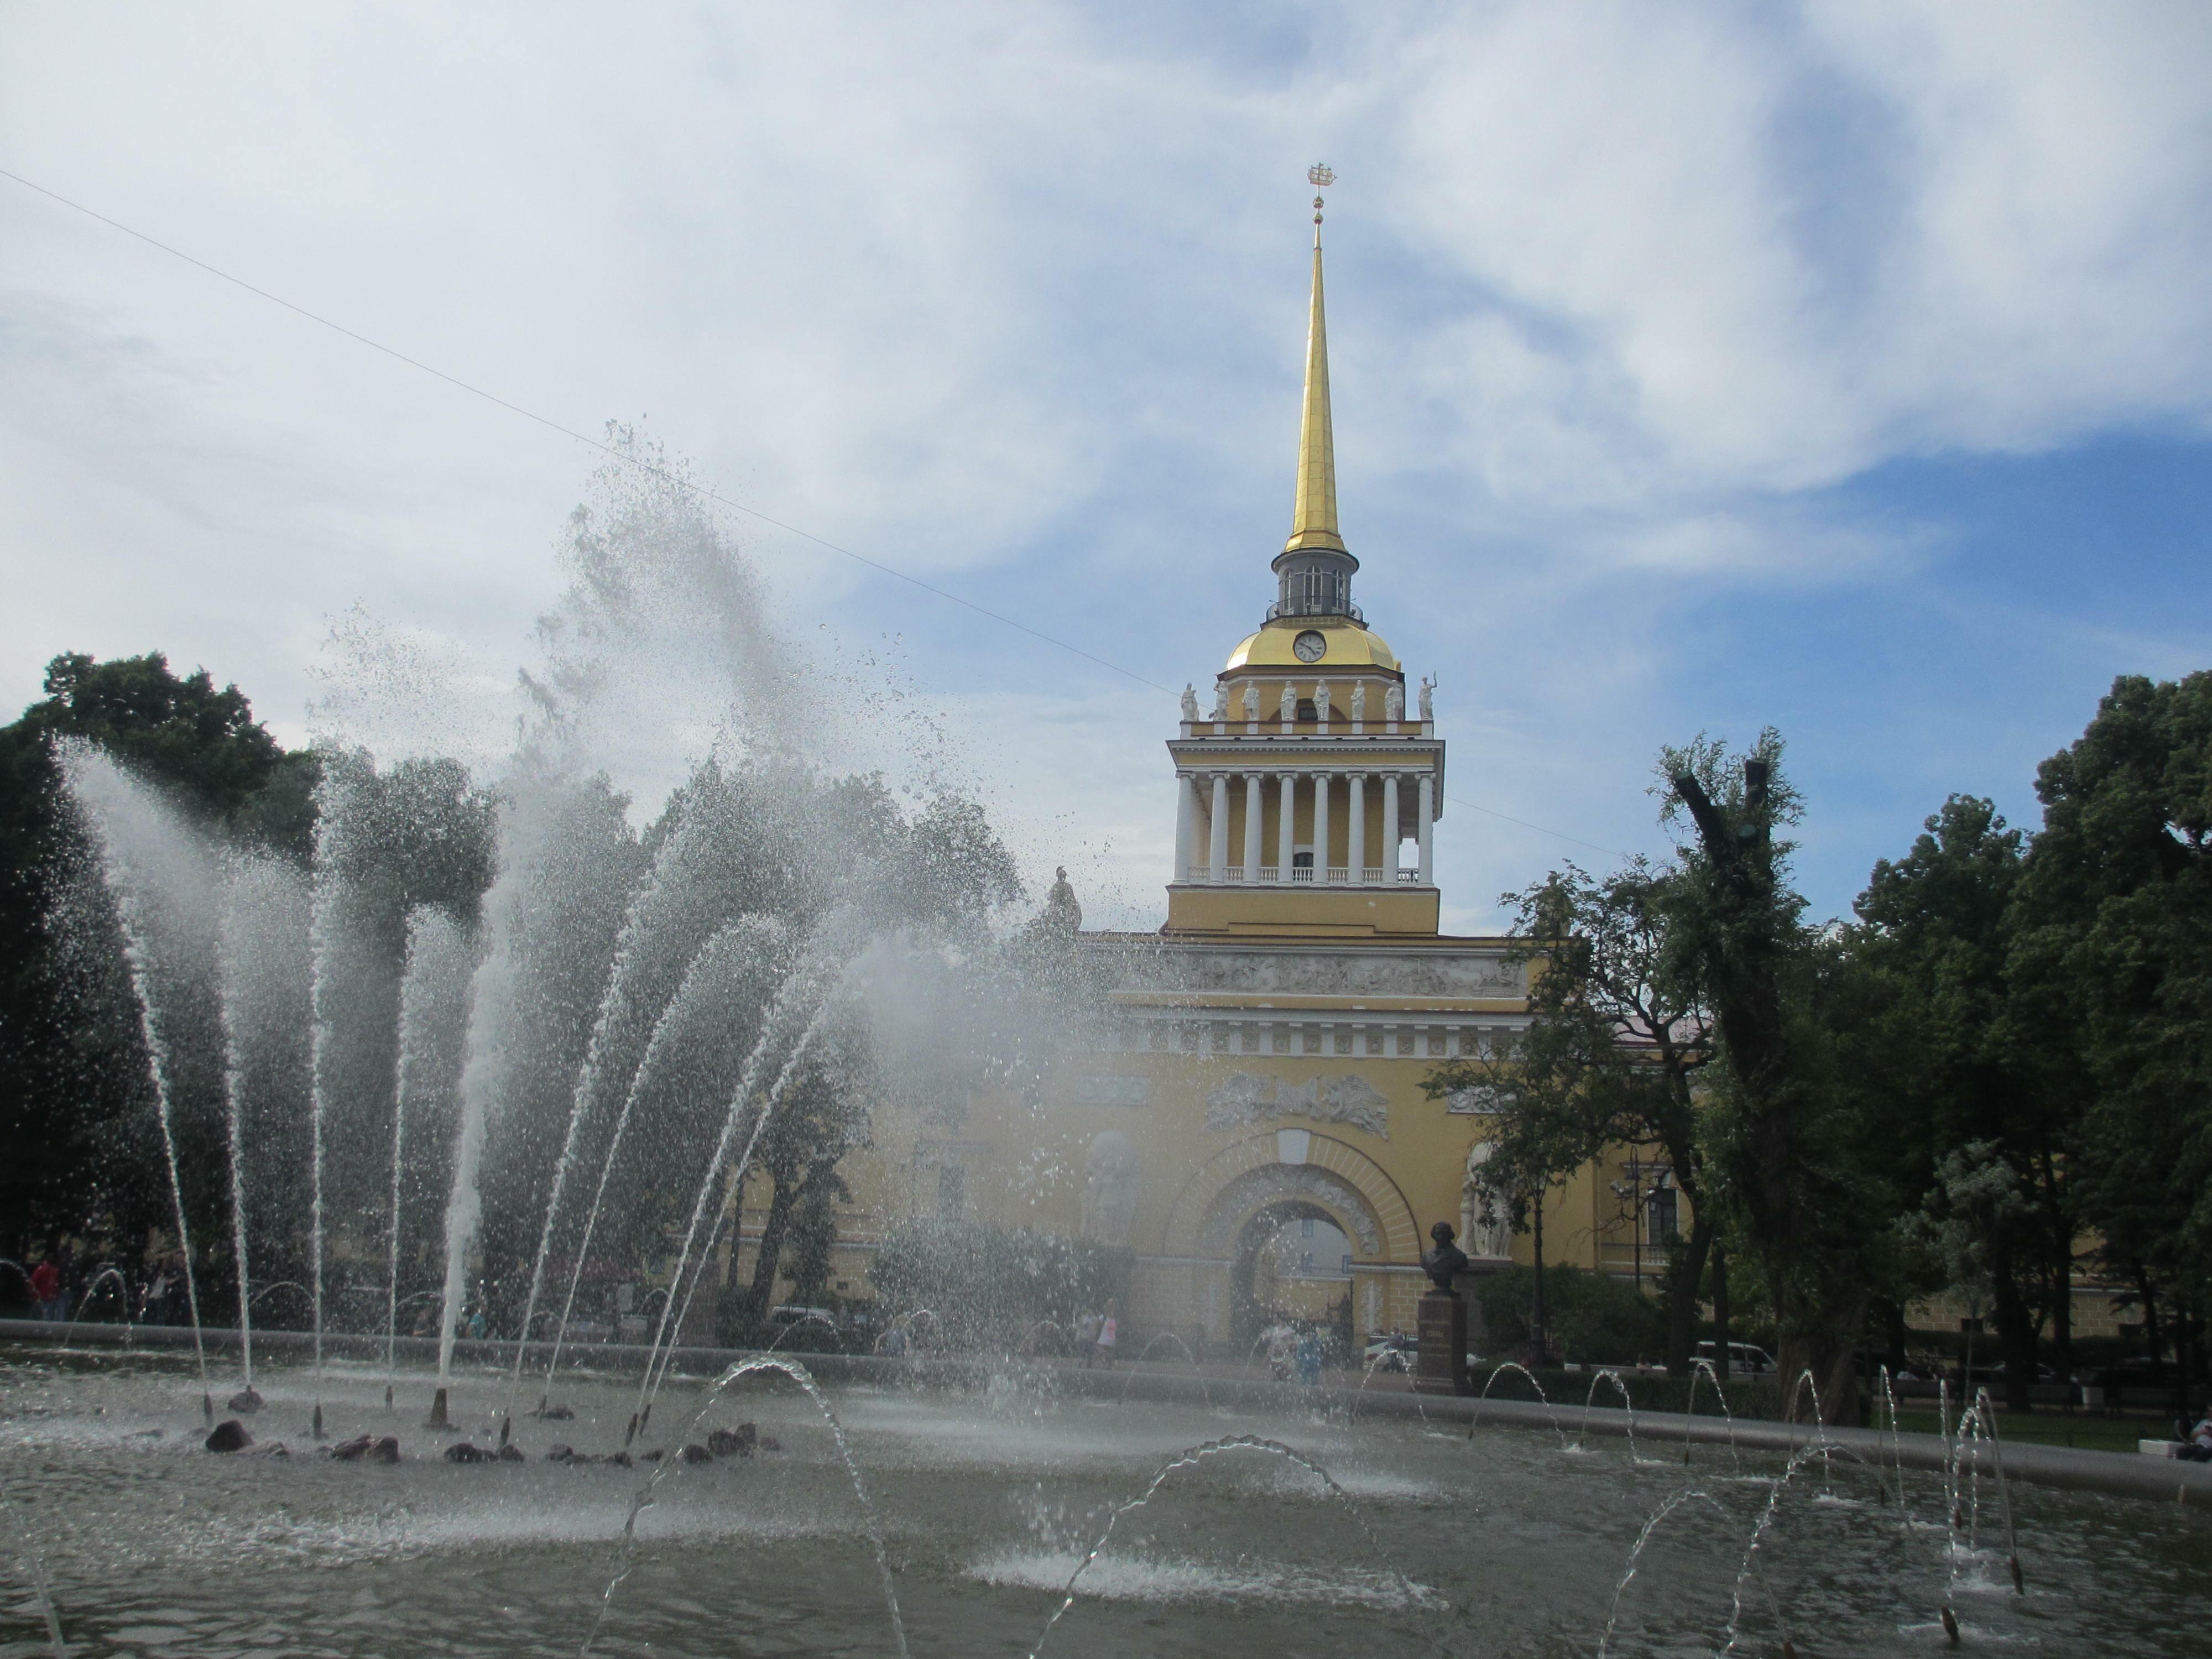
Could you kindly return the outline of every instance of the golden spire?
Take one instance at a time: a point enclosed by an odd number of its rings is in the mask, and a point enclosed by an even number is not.
[[[1322,549],[1345,550],[1339,528],[1325,325],[1321,232],[1322,198],[1315,196],[1315,234],[1310,325],[1292,532],[1285,550]],[[1317,189],[1334,183],[1334,174],[1324,163],[1309,169],[1309,179]]]

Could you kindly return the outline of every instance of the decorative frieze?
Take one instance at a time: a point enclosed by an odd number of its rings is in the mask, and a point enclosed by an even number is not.
[[[1296,1116],[1345,1125],[1388,1139],[1387,1097],[1364,1078],[1350,1073],[1317,1077],[1297,1082],[1275,1077],[1236,1072],[1206,1093],[1206,1129],[1218,1132]]]

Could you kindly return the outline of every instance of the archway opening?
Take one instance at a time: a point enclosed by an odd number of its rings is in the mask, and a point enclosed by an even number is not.
[[[1261,1205],[1239,1227],[1231,1261],[1231,1321],[1233,1346],[1248,1352],[1263,1333],[1279,1324],[1310,1325],[1320,1332],[1340,1356],[1351,1349],[1352,1324],[1351,1262],[1354,1246],[1340,1218],[1322,1206],[1304,1199],[1285,1197]]]

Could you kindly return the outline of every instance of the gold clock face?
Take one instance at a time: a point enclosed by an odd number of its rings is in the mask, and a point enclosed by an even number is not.
[[[1310,664],[1320,661],[1325,654],[1327,647],[1325,637],[1318,631],[1309,629],[1300,633],[1292,642],[1293,653],[1301,662]]]

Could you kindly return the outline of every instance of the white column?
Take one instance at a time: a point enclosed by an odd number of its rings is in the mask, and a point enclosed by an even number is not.
[[[1244,882],[1249,884],[1258,883],[1263,858],[1262,843],[1263,811],[1262,807],[1262,778],[1255,773],[1245,776],[1245,804],[1246,819],[1243,840]]]
[[[1209,849],[1209,880],[1218,884],[1225,879],[1225,867],[1228,858],[1228,775],[1216,772],[1212,779],[1212,807]]]
[[[1423,885],[1433,885],[1432,828],[1434,794],[1434,774],[1425,770],[1420,775],[1419,782],[1418,834],[1419,839],[1419,881]]]
[[[1386,857],[1385,880],[1395,885],[1397,881],[1399,866],[1401,821],[1400,816],[1398,774],[1389,773],[1383,776],[1382,832]]]
[[[1325,884],[1328,879],[1329,857],[1329,817],[1330,775],[1326,773],[1318,773],[1314,777],[1314,879],[1316,884]]]
[[[1364,775],[1354,773],[1348,779],[1349,820],[1347,860],[1349,879],[1355,885],[1364,882],[1365,838],[1364,827]]]
[[[1285,772],[1279,776],[1278,882],[1285,884],[1291,883],[1295,854],[1295,811],[1297,777],[1295,773]]]
[[[1177,805],[1175,882],[1184,883],[1189,880],[1194,852],[1197,803],[1195,779],[1188,772],[1179,772],[1177,775]]]

